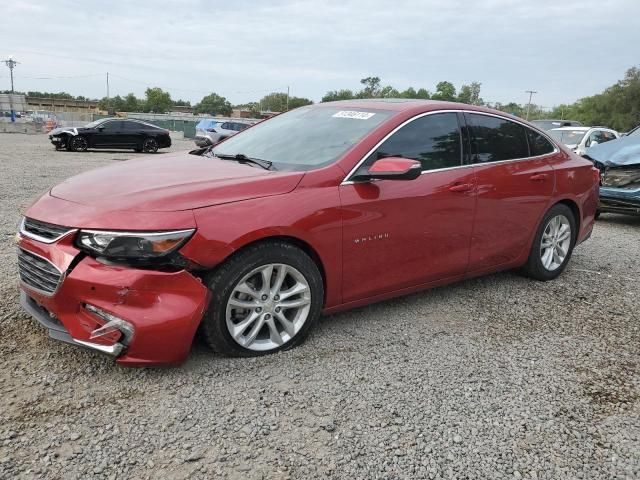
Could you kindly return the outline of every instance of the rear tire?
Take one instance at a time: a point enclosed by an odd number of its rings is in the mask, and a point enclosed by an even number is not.
[[[565,269],[571,257],[577,235],[576,222],[572,210],[564,204],[555,204],[544,216],[536,232],[529,257],[524,269],[524,273],[531,278],[542,281],[547,281],[557,278]]]
[[[317,265],[305,252],[290,244],[278,241],[270,241],[251,246],[229,259],[203,279],[211,292],[211,300],[200,327],[204,339],[215,352],[232,356],[245,357],[265,355],[292,348],[302,343],[320,316],[324,300],[324,290],[322,278]]]

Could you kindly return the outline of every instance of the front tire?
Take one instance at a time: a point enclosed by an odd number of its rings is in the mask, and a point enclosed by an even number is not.
[[[523,271],[530,277],[542,281],[548,281],[556,278],[564,271],[571,257],[577,236],[576,221],[572,210],[564,204],[555,204],[544,216],[536,233],[528,260]]]
[[[86,138],[81,136],[76,136],[71,139],[69,143],[70,147],[71,150],[75,152],[83,152],[87,150],[88,146],[88,142]]]
[[[158,151],[158,144],[155,138],[145,138],[143,142],[142,150],[147,153],[154,153]]]
[[[258,356],[292,348],[302,343],[320,316],[324,298],[323,280],[317,265],[305,252],[290,244],[278,241],[261,243],[250,247],[225,262],[205,279],[212,297],[207,311],[202,321],[201,330],[206,341],[214,351],[231,356]]]

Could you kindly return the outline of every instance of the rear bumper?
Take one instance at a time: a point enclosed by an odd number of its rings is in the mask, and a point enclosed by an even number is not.
[[[24,309],[48,330],[51,337],[64,342],[102,352],[115,357],[118,364],[137,366],[181,363],[188,356],[194,335],[208,304],[209,292],[200,280],[186,271],[168,272],[105,265],[90,257],[84,255],[73,246],[70,239],[63,239],[53,244],[43,244],[22,236],[19,243],[20,248],[33,252],[48,260],[65,273],[61,283],[53,295],[48,296],[24,283],[21,286],[21,303]],[[112,335],[92,337],[92,332],[107,323],[94,313],[94,308],[124,321],[133,327],[133,335],[119,335],[118,330]]]

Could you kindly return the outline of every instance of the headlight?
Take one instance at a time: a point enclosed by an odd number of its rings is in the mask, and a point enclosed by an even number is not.
[[[147,259],[161,257],[175,251],[187,241],[195,231],[193,228],[188,230],[157,232],[125,232],[90,230],[81,230],[78,234],[76,241],[78,247],[95,255],[111,258],[124,258]]]

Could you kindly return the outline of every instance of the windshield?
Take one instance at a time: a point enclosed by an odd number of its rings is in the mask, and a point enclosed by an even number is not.
[[[630,132],[627,136],[632,137],[640,137],[640,126],[638,126]]]
[[[276,170],[297,171],[306,171],[333,163],[367,134],[392,115],[391,111],[364,109],[353,107],[349,110],[345,107],[301,107],[258,124],[226,140],[213,150],[214,155],[235,155],[239,154],[272,162]]]
[[[94,128],[101,124],[102,123],[108,120],[111,120],[111,118],[104,118],[102,119],[96,120],[90,123],[86,124],[84,128]]]
[[[586,132],[585,130],[551,130],[549,132],[552,137],[566,145],[576,145],[580,143]]]

